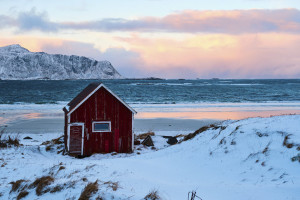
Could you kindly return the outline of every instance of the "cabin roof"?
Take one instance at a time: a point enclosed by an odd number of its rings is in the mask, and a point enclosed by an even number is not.
[[[105,86],[103,83],[99,82],[92,82],[84,89],[74,98],[63,108],[63,111],[67,113],[69,115],[75,110],[83,103],[92,95],[102,87],[104,88],[116,98],[124,105],[133,113],[136,114],[137,112],[133,109],[126,103],[120,98]]]

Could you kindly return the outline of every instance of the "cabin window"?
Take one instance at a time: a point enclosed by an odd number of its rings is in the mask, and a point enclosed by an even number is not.
[[[111,122],[109,121],[95,121],[97,122],[93,122],[92,125],[92,131],[95,132],[111,132]]]

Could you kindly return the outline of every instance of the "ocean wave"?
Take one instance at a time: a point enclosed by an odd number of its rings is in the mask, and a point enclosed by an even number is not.
[[[287,107],[291,107],[295,108],[300,109],[300,101],[290,102],[282,101],[284,102],[276,101],[270,101],[266,102],[211,102],[203,102],[183,103],[185,102],[177,103],[168,103],[146,102],[148,103],[142,102],[127,102],[130,106],[136,109],[151,108],[158,108],[156,109],[163,108],[211,108],[234,107]],[[12,104],[0,104],[0,110],[54,110],[61,109],[69,103],[65,101],[60,101],[55,104],[51,103],[50,104],[44,103],[46,104],[41,104],[25,103],[19,102]]]
[[[231,84],[227,83],[229,84],[215,84],[218,85],[222,85],[235,86],[253,86],[262,85],[266,85],[264,84]]]
[[[143,86],[151,85],[164,86],[179,86],[183,85],[184,86],[189,86],[194,84],[192,83],[131,83],[128,85]]]
[[[58,101],[60,102],[52,103],[45,103],[41,104],[37,103],[32,103],[18,102],[11,104],[0,104],[0,110],[51,110],[56,109],[54,110],[61,109],[68,104],[68,102]]]

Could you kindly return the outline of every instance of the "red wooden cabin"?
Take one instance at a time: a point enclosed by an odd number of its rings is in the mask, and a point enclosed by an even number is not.
[[[133,109],[105,86],[101,83],[94,82],[90,84],[62,109],[65,113],[64,140],[66,150],[71,154],[86,156],[90,155],[93,153],[104,153],[114,152],[127,153],[133,151],[133,144],[134,140],[133,135],[133,121],[136,111]]]

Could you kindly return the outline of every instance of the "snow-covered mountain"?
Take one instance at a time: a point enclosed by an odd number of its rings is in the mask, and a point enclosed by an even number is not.
[[[45,79],[57,80],[72,79],[118,79],[123,78],[108,61],[99,61],[82,56],[54,54],[49,54],[42,52],[31,52],[17,44],[3,47],[0,47],[0,79],[5,80]]]

